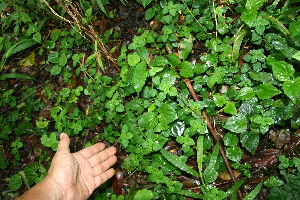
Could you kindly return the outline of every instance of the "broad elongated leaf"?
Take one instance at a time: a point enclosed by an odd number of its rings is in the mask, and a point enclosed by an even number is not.
[[[167,151],[165,149],[161,149],[161,151],[160,151],[163,156],[171,163],[175,166],[184,171],[195,176],[199,177],[199,173],[197,172],[193,169],[181,161],[178,156],[174,155],[172,155]]]
[[[237,189],[247,180],[240,180],[236,182],[235,183],[232,188],[228,189],[226,192],[226,197],[228,197],[232,195],[236,190],[237,192]]]
[[[107,13],[104,7],[104,5],[102,1],[103,0],[97,0],[97,3],[101,11],[106,15],[107,15]]]
[[[217,143],[214,148],[210,160],[209,164],[205,170],[204,171],[204,178],[206,183],[211,183],[217,179],[218,175],[218,173],[216,169],[215,168],[217,160],[217,159],[219,152],[219,143]]]
[[[253,200],[257,195],[259,193],[262,186],[262,182],[258,184],[249,194],[245,196],[244,200]]]
[[[290,41],[294,42],[292,37],[288,29],[277,19],[272,16],[261,16],[263,17],[270,21],[275,27],[277,29],[284,34],[284,35],[290,39]]]
[[[7,54],[5,54],[6,58],[7,58],[12,55],[28,48],[38,43],[32,39],[25,39],[20,41],[16,44],[11,47],[7,52]]]
[[[137,65],[134,70],[133,76],[132,78],[132,82],[137,93],[139,93],[142,89],[145,84],[148,75],[148,71],[146,66],[146,62],[144,60],[138,64]]]
[[[197,148],[196,146],[197,152],[197,158],[198,168],[200,176],[202,183],[203,184],[205,183],[203,183],[204,181],[202,172],[202,168],[204,153],[203,154],[204,147],[203,149],[204,136],[202,135],[198,137],[197,142]]]
[[[31,80],[35,78],[34,77],[29,75],[14,73],[10,73],[12,74],[4,74],[0,76],[0,80],[11,79],[27,79]]]
[[[25,39],[23,40],[22,40],[17,43],[8,49],[8,50],[4,55],[2,58],[2,60],[0,65],[1,69],[5,63],[7,59],[8,58],[12,55],[19,52],[24,50],[38,43],[32,39]]]
[[[240,28],[238,32],[234,37],[234,42],[232,52],[232,57],[233,61],[237,60],[239,56],[240,47],[244,37],[246,35],[247,31],[243,28],[241,28],[241,30]]]

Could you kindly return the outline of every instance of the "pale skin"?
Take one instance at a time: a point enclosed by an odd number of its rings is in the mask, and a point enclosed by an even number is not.
[[[57,151],[52,161],[52,163],[47,175],[43,181],[33,187],[17,199],[20,200],[63,200],[84,200],[88,198],[96,188],[113,176],[115,171],[110,167],[115,164],[117,158],[115,155],[116,151],[116,147],[110,147],[105,149],[105,145],[101,142],[75,153],[70,153],[69,146],[70,140],[67,134],[63,133],[60,136],[60,140]]]

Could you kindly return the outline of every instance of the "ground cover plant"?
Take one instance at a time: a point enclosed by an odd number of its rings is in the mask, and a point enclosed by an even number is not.
[[[134,1],[82,0],[76,1],[58,0],[54,1],[36,0],[28,1],[20,0],[4,1],[0,2],[1,23],[0,102],[0,140],[1,198],[6,199],[17,197],[45,177],[58,143],[58,134],[63,131],[72,137],[71,150],[76,151],[100,141],[118,148],[118,162],[115,167],[116,176],[94,192],[90,199],[282,199],[299,199],[300,171],[299,145],[300,107],[300,79],[299,75],[300,51],[300,37],[299,0],[275,1],[257,0],[172,0],[140,0]]]

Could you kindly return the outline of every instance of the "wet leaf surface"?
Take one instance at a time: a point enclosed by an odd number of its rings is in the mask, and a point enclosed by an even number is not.
[[[282,154],[280,153],[282,152],[276,149],[268,149],[266,150],[260,151],[256,153],[252,156],[250,156],[243,160],[243,162],[249,164],[254,167],[263,169],[271,167],[275,165],[278,161],[278,155]]]

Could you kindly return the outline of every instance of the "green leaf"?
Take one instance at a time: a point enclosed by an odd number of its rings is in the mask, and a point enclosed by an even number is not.
[[[162,56],[158,56],[154,58],[151,62],[151,66],[158,67],[162,67],[170,63]]]
[[[300,51],[297,52],[297,53],[293,55],[293,59],[294,58],[300,61]]]
[[[237,133],[241,133],[246,132],[247,128],[247,120],[245,116],[240,114],[233,116],[229,118],[227,122],[223,127],[233,132]]]
[[[2,68],[6,61],[8,57],[9,57],[14,54],[24,50],[38,43],[32,39],[24,39],[18,42],[14,45],[9,48],[5,53],[2,58],[0,66],[0,70]]]
[[[197,152],[197,160],[198,168],[200,176],[202,183],[204,183],[203,179],[202,168],[203,164],[204,150],[204,144],[203,146],[204,140],[204,136],[200,135],[197,140],[197,144],[196,148]]]
[[[174,68],[178,66],[180,61],[179,60],[178,56],[173,53],[172,53],[170,54],[169,54],[166,56],[168,61],[171,63],[172,67],[174,67]]]
[[[274,187],[282,186],[284,183],[281,179],[277,178],[278,177],[271,176],[269,180],[265,181],[264,184],[265,186],[273,188]]]
[[[134,197],[134,200],[149,200],[153,199],[153,194],[151,190],[143,189],[142,190],[138,190]]]
[[[58,146],[58,141],[56,137],[56,134],[52,132],[49,137],[45,134],[41,137],[41,142],[44,146],[52,148],[55,152],[56,151]]]
[[[185,124],[182,122],[174,122],[171,127],[170,130],[170,135],[175,137],[179,137],[179,136],[183,135],[183,134],[185,130]]]
[[[184,62],[181,62],[179,66],[180,66],[181,72],[180,70],[180,75],[184,77],[185,78],[189,78],[194,76],[193,70],[194,66],[191,62],[186,61],[182,61]]]
[[[271,65],[273,73],[274,76],[280,81],[285,81],[289,80],[292,75],[293,75],[295,70],[294,70],[293,66],[284,61],[280,61],[270,58],[268,58],[267,61],[268,64]]]
[[[235,106],[235,103],[233,102],[227,102],[224,108],[224,112],[232,115],[236,115],[237,114],[237,110]]]
[[[59,52],[55,51],[53,51],[49,53],[48,57],[48,61],[55,64],[59,63]]]
[[[41,33],[39,32],[35,33],[33,36],[33,40],[38,43],[41,43]]]
[[[226,197],[228,197],[232,195],[235,191],[237,191],[238,188],[242,185],[243,185],[243,183],[247,180],[239,180],[237,181],[236,181],[234,185],[233,184],[232,188],[228,189],[226,192]]]
[[[240,134],[240,140],[242,144],[243,147],[247,149],[247,150],[253,154],[254,154],[255,151],[259,143],[259,134],[255,132],[251,131],[252,132],[244,132]]]
[[[54,65],[53,65],[50,71],[51,75],[57,75],[61,72],[62,68],[62,67],[57,64],[56,64]]]
[[[269,82],[273,81],[274,83],[274,79],[271,73],[261,72],[249,72],[249,75],[253,80],[261,82]]]
[[[239,53],[241,44],[243,40],[243,39],[247,32],[245,29],[241,28],[241,30],[240,28],[238,32],[234,37],[234,42],[232,50],[232,57],[233,61],[236,61],[238,58],[240,54]]]
[[[8,186],[9,190],[14,191],[18,190],[18,188],[19,190],[22,184],[22,180],[21,175],[17,174],[16,174],[14,175],[10,178],[8,180]]]
[[[272,85],[268,83],[263,83],[265,84],[260,84],[258,87],[258,89],[257,94],[258,98],[263,99],[268,99],[276,95],[280,94],[280,92],[277,88]]]
[[[236,99],[237,100],[249,100],[256,95],[255,94],[255,93],[251,87],[245,87],[241,89],[240,89],[237,94]]]
[[[187,165],[183,162],[182,161],[178,156],[170,154],[169,152],[164,149],[160,149],[162,150],[160,151],[163,156],[171,163],[180,169],[186,172],[195,176],[199,177],[199,173],[197,172],[193,169]]]
[[[204,178],[206,183],[210,183],[214,182],[217,178],[218,177],[218,173],[216,169],[215,168],[215,164],[216,166],[217,159],[219,152],[219,143],[218,143],[214,146],[213,153],[211,155],[209,164],[204,171]]]
[[[149,112],[145,114],[144,114],[139,117],[138,123],[141,128],[145,128],[147,130],[152,129],[156,126],[158,122],[158,118],[157,114],[156,114],[153,112]]]
[[[155,13],[155,11],[153,7],[150,7],[150,8],[146,10],[145,15],[145,19],[148,20],[152,19],[154,17]]]
[[[66,65],[68,60],[66,54],[64,53],[62,53],[59,58],[59,62],[58,60],[60,66],[62,66]]]
[[[296,40],[300,42],[300,22],[299,20],[297,21],[291,22],[289,25],[289,31],[292,37],[296,39]]]
[[[11,74],[4,74],[0,76],[0,80],[11,79],[26,79],[31,80],[36,79],[32,76],[23,74],[13,73],[9,73]]]
[[[224,138],[223,141],[224,139],[224,145],[233,147],[237,145],[238,141],[238,139],[236,135],[231,133],[227,133]]]
[[[139,55],[135,54],[129,54],[128,57],[128,64],[133,67],[137,65],[140,61],[141,60]]]
[[[175,71],[167,71],[162,74],[162,79],[158,87],[161,90],[167,93],[168,92],[170,91],[170,87],[171,89],[174,85],[176,80],[176,76],[174,72]]]
[[[260,191],[262,186],[262,182],[258,184],[249,194],[245,196],[244,200],[251,200],[255,199],[255,198]]]
[[[238,147],[231,147],[226,149],[226,154],[228,158],[234,162],[239,162],[242,157],[243,154],[240,148]]]
[[[226,101],[225,97],[221,95],[215,95],[217,94],[213,95],[213,99],[215,104],[217,105],[215,106],[222,107],[226,102]]]
[[[134,88],[138,94],[142,89],[145,84],[148,75],[148,71],[146,65],[146,61],[143,60],[143,61],[138,64],[135,68],[133,73],[132,82],[133,86],[134,84]]]
[[[165,103],[163,103],[161,107],[158,110],[160,114],[159,116],[159,120],[161,123],[166,125],[176,120],[177,118],[178,120],[178,116],[176,111],[174,107],[169,104]]]
[[[283,83],[283,87],[282,87],[285,94],[286,94],[295,104],[298,98],[299,100],[300,92],[300,77],[298,77],[294,80],[288,80]]]
[[[265,0],[247,0],[246,4],[245,6],[248,11],[256,11],[267,1]]]
[[[204,197],[200,195],[191,191],[187,190],[179,190],[177,193],[184,196],[191,197],[198,199],[202,199]]]
[[[212,88],[216,83],[221,84],[223,82],[223,78],[225,74],[218,68],[217,68],[214,73],[214,74],[208,77],[207,78],[207,84],[209,88]]]
[[[103,0],[97,0],[98,7],[99,7],[102,12],[106,15],[107,15],[107,13],[104,7]]]
[[[255,22],[255,21],[257,17],[257,11],[250,11],[246,12],[246,11],[242,13],[241,18],[249,27],[252,27],[254,22]]]
[[[142,4],[144,8],[150,3],[154,0],[142,0]]]
[[[36,182],[36,180],[38,177],[38,172],[37,174],[38,169],[38,165],[36,162],[32,164],[29,164],[25,169],[24,167],[24,172],[29,185],[31,185]]]
[[[282,22],[281,22],[277,19],[272,16],[261,16],[263,17],[270,21],[275,27],[275,28],[281,32],[287,37],[291,40],[289,41],[293,41],[293,39],[290,34],[288,30],[283,24]]]
[[[180,41],[179,45],[180,49],[180,56],[182,60],[186,60],[192,50],[193,46],[193,39],[191,35],[190,36],[189,38],[184,38]]]

